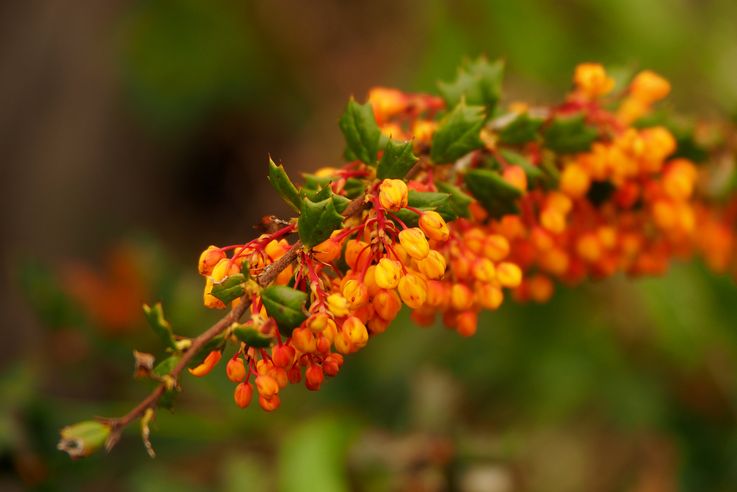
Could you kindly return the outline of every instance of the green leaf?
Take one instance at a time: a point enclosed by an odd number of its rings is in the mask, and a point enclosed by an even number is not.
[[[351,98],[342,117],[339,122],[340,128],[344,135],[347,145],[348,151],[348,155],[352,155],[363,162],[369,164],[375,164],[377,159],[377,155],[379,148],[380,130],[376,122],[371,104],[367,102],[361,105]]]
[[[361,195],[365,191],[366,185],[362,180],[355,178],[348,178],[344,187],[344,191],[347,197],[351,199],[354,199]]]
[[[164,318],[163,309],[161,303],[157,303],[152,307],[146,304],[143,305],[143,310],[149,324],[153,330],[162,340],[167,347],[176,350],[176,341],[174,337],[170,323]]]
[[[432,210],[436,211],[447,221],[451,221],[458,217],[451,199],[451,195],[447,193],[431,192],[421,192],[414,190],[410,190],[408,194],[408,206],[424,211],[428,211]],[[405,208],[395,213],[395,214],[404,224],[410,227],[415,227],[419,219],[418,213]]]
[[[212,295],[226,304],[242,296],[245,292],[245,288],[244,284],[248,278],[242,273],[237,273],[224,278],[221,282],[213,284]]]
[[[279,285],[272,285],[262,290],[261,297],[265,308],[269,316],[275,320],[282,334],[289,336],[294,328],[300,325],[307,317],[305,310],[305,304],[308,297],[306,293],[290,287]]]
[[[270,346],[273,342],[273,337],[264,334],[259,330],[251,325],[239,324],[234,327],[232,331],[233,335],[237,337],[241,341],[252,347],[259,348],[265,348]]]
[[[483,169],[475,169],[468,171],[465,175],[465,182],[466,186],[473,195],[489,213],[492,218],[499,218],[504,215],[517,212],[516,200],[522,195],[521,191],[508,183],[495,171]]]
[[[430,156],[434,163],[446,163],[453,162],[471,151],[483,147],[479,134],[485,120],[483,107],[477,106],[467,106],[463,100],[440,122],[439,127],[433,136]]]
[[[556,116],[551,123],[544,131],[545,146],[554,151],[560,153],[574,153],[588,151],[598,136],[598,130],[594,127],[587,125],[585,121],[585,116],[582,112],[577,114],[562,116]]]
[[[442,192],[450,195],[449,200],[452,209],[458,217],[463,217],[468,218],[470,215],[468,207],[473,200],[469,195],[456,186],[443,181],[436,181],[435,184],[438,189]]]
[[[314,202],[307,198],[304,199],[301,213],[298,222],[298,230],[300,238],[305,246],[310,247],[317,245],[328,238],[332,232],[341,226],[344,218],[337,212],[335,203],[331,197],[318,202]]]
[[[324,187],[333,181],[337,179],[337,177],[331,176],[319,176],[312,174],[303,173],[302,175],[305,181],[304,185],[302,188],[302,194],[304,195],[304,190],[318,190]]]
[[[160,362],[154,367],[152,371],[152,375],[158,378],[162,378],[167,375],[171,373],[171,372],[180,360],[181,356],[177,355],[173,355],[168,357]]]
[[[474,61],[467,61],[459,68],[457,77],[452,83],[439,82],[439,90],[448,107],[453,107],[464,99],[468,104],[485,106],[488,116],[492,115],[501,95],[504,70],[504,62],[500,59],[491,63],[483,56]]]
[[[499,130],[499,139],[500,143],[512,145],[520,145],[536,139],[539,129],[543,122],[542,118],[535,118],[531,117],[525,112],[520,114],[508,124]]]
[[[297,189],[288,176],[282,165],[277,165],[270,157],[269,162],[269,179],[272,184],[278,193],[295,211],[300,212],[302,199]]]
[[[377,172],[378,179],[399,179],[404,178],[407,173],[413,166],[418,159],[412,152],[412,143],[408,141],[404,142],[389,140],[384,149],[384,153],[378,165]]]

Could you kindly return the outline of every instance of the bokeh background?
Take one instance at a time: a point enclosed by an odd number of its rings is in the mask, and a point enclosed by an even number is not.
[[[349,95],[363,97],[373,84],[432,91],[437,79],[451,79],[461,58],[483,54],[507,59],[507,100],[555,101],[568,88],[572,68],[581,60],[655,69],[673,81],[672,104],[687,113],[724,118],[737,110],[737,3],[731,0],[405,0],[344,1],[254,0],[9,0],[0,2],[0,269],[0,490],[97,491],[444,491],[737,491],[737,288],[732,280],[710,274],[699,262],[675,265],[665,278],[631,281],[623,277],[558,293],[547,306],[508,304],[483,319],[477,336],[469,341],[441,328],[419,329],[404,319],[349,360],[341,374],[316,395],[295,387],[284,393],[282,408],[274,414],[235,408],[223,370],[203,380],[188,379],[174,414],[159,413],[152,438],[160,457],[149,460],[133,429],[111,454],[74,462],[54,449],[60,426],[92,416],[122,414],[149,390],[147,383],[131,379],[133,348],[162,354],[140,313],[140,302],[162,300],[177,331],[191,335],[217,316],[202,309],[195,260],[205,245],[240,242],[255,234],[251,226],[265,213],[287,213],[265,181],[267,155],[284,162],[291,174],[339,161],[343,145],[336,121]]]

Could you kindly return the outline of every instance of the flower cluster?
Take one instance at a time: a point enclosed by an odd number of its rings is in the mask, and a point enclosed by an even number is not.
[[[439,84],[440,95],[411,94],[388,88],[372,88],[364,105],[351,100],[339,122],[346,141],[345,164],[303,175],[303,185],[296,187],[282,166],[269,161],[269,181],[297,215],[291,220],[272,219],[263,225],[269,231],[248,243],[204,249],[197,266],[205,281],[203,301],[208,308],[229,310],[223,319],[194,339],[175,336],[160,306],[143,306],[148,320],[171,354],[154,366],[153,355],[136,353],[137,373],[160,383],[143,402],[122,418],[81,424],[63,429],[60,447],[74,456],[85,456],[101,445],[113,446],[126,424],[141,418],[143,437],[150,452],[148,425],[157,406],[170,406],[184,368],[197,377],[208,375],[224,357],[226,377],[234,383],[234,401],[241,409],[250,405],[256,391],[260,408],[270,412],[280,406],[280,392],[289,384],[302,383],[313,392],[340,372],[345,356],[364,348],[372,338],[386,331],[405,305],[418,325],[431,325],[437,318],[464,337],[476,333],[480,311],[497,309],[506,297],[543,302],[552,296],[556,285],[608,277],[618,273],[638,275],[663,273],[673,258],[700,255],[717,272],[737,272],[737,207],[734,164],[712,171],[710,146],[700,146],[693,134],[676,136],[669,122],[651,110],[671,91],[667,80],[646,70],[619,84],[598,64],[581,64],[574,71],[573,88],[560,104],[536,108],[520,102],[501,105],[503,64],[482,59],[463,64],[455,81]],[[715,176],[729,185],[713,194]]]
[[[346,355],[363,348],[373,336],[385,332],[404,304],[412,311],[412,319],[420,325],[431,325],[438,314],[446,326],[467,337],[476,333],[479,311],[498,309],[509,289],[518,300],[546,301],[552,296],[556,281],[570,284],[623,272],[634,275],[663,273],[671,258],[701,251],[717,269],[733,260],[733,227],[695,194],[699,173],[695,163],[678,155],[677,140],[664,125],[633,125],[671,91],[668,81],[647,70],[636,75],[619,97],[610,96],[616,85],[600,64],[582,64],[575,69],[573,90],[560,105],[536,109],[516,102],[489,119],[486,109],[465,105],[475,89],[471,86],[452,109],[452,84],[446,87],[444,97],[373,88],[364,107],[352,101],[340,123],[348,141],[350,161],[341,167],[324,168],[307,177],[302,191],[290,184],[279,187],[277,173],[271,176],[281,194],[301,212],[301,221],[310,210],[295,195],[336,213],[350,198],[358,202],[358,212],[333,222],[326,239],[307,245],[310,234],[297,221],[246,244],[204,250],[199,271],[206,278],[205,306],[223,308],[226,303],[213,295],[213,288],[241,271],[253,278],[291,249],[285,237],[298,231],[303,241],[295,262],[283,268],[273,283],[284,287],[284,299],[264,300],[262,290],[253,287],[242,290],[251,303],[250,319],[230,329],[236,352],[226,365],[227,377],[236,384],[234,401],[243,408],[251,401],[253,378],[262,408],[269,411],[279,406],[278,392],[289,383],[303,382],[310,391],[319,389],[325,376],[336,376]],[[483,60],[470,65],[462,75],[482,78],[494,70]],[[221,356],[218,349],[190,372],[196,375],[207,374]],[[296,310],[296,319],[284,319],[281,309]],[[707,224],[703,234],[695,234],[697,220]],[[288,303],[296,292],[304,302]],[[375,134],[376,146],[365,144]],[[322,227],[319,220],[308,227]]]

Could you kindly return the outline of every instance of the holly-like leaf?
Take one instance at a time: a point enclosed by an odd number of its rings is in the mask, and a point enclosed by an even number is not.
[[[451,195],[447,193],[433,192],[421,192],[411,189],[408,193],[408,206],[423,211],[428,211],[433,210],[437,212],[447,221],[451,221],[458,217],[451,200]],[[418,214],[411,210],[404,208],[394,214],[406,225],[412,227],[417,225],[419,218]]]
[[[451,112],[444,117],[433,136],[430,156],[434,163],[446,163],[453,162],[468,153],[483,146],[479,135],[485,119],[483,106],[469,106],[462,100]]]
[[[305,190],[318,190],[324,187],[334,180],[337,180],[337,177],[329,176],[318,176],[313,174],[303,173],[302,175],[305,181],[302,189],[303,195]]]
[[[316,245],[327,239],[333,231],[337,229],[342,225],[343,217],[337,212],[335,204],[332,197],[316,202],[314,202],[306,197],[303,201],[303,205],[298,222],[298,233],[303,244],[308,247]]]
[[[351,98],[342,117],[340,118],[339,125],[347,144],[347,153],[367,164],[375,164],[377,160],[377,155],[379,148],[380,130],[376,122],[371,104],[367,102],[361,105]]]
[[[378,165],[377,172],[378,179],[399,179],[404,178],[407,173],[413,166],[418,159],[412,152],[412,143],[408,141],[404,142],[392,140],[389,140],[384,149],[384,153]]]
[[[572,115],[560,116],[556,116],[548,127],[543,132],[546,147],[556,152],[565,154],[570,153],[584,152],[590,149],[592,144],[598,136],[598,131],[595,127],[587,125],[585,121],[585,116],[582,112]]]
[[[301,208],[301,204],[302,200],[298,190],[289,178],[282,164],[278,165],[270,158],[269,161],[269,179],[272,184],[278,193],[295,211],[299,212]]]
[[[347,178],[344,188],[344,191],[347,197],[351,199],[355,199],[363,193],[366,187],[365,183],[362,180],[354,178]]]
[[[465,182],[466,186],[473,195],[489,213],[491,217],[498,218],[504,215],[517,212],[517,206],[516,201],[521,195],[521,191],[517,188],[508,183],[495,171],[484,169],[475,169],[468,171],[465,175]]]
[[[176,341],[170,324],[164,317],[162,304],[157,302],[153,307],[146,304],[143,305],[143,309],[146,319],[153,330],[161,339],[168,348],[175,350],[177,350]]]
[[[504,144],[515,145],[520,145],[536,139],[538,134],[538,131],[543,122],[542,118],[532,117],[526,112],[520,114],[508,124],[499,130],[499,142]]]
[[[279,285],[272,285],[262,290],[261,297],[265,308],[269,316],[275,320],[280,331],[284,336],[289,336],[294,328],[300,325],[307,317],[305,310],[305,305],[308,295],[304,292],[287,286]]]
[[[504,63],[501,59],[491,63],[483,56],[473,61],[467,61],[459,68],[457,77],[452,83],[439,82],[439,90],[448,107],[453,107],[465,99],[468,104],[485,106],[488,116],[492,116],[496,105],[501,97],[504,68]]]
[[[152,376],[159,380],[163,380],[167,376],[168,376],[180,360],[180,355],[173,355],[163,360],[155,366],[152,372]],[[159,400],[158,405],[163,408],[171,410],[173,407],[177,392],[175,388],[168,389],[167,388]]]
[[[213,285],[211,294],[226,304],[242,296],[245,292],[245,288],[244,284],[248,277],[242,273],[237,273],[227,277],[220,282]]]
[[[241,341],[247,344],[248,346],[258,348],[265,348],[272,345],[274,338],[263,333],[258,329],[253,326],[245,324],[239,324],[234,327],[232,331],[233,335]]]
[[[470,215],[468,207],[473,200],[469,195],[456,186],[446,182],[439,180],[435,182],[436,187],[442,192],[450,195],[449,199],[450,205],[452,209],[458,217],[463,217],[468,218]]]

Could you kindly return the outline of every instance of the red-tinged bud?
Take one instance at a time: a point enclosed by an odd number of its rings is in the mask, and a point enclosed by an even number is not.
[[[291,345],[302,353],[312,353],[316,351],[317,347],[314,333],[308,328],[297,327],[293,331],[291,337]]]
[[[301,371],[299,366],[298,365],[294,365],[294,366],[287,370],[287,375],[288,379],[291,384],[296,384],[300,382],[301,380]]]
[[[372,302],[376,313],[383,319],[389,321],[393,320],[401,309],[401,300],[398,295],[394,290],[381,290],[374,298]]]
[[[406,183],[402,180],[398,179],[384,179],[379,186],[379,201],[384,208],[390,211],[397,211],[407,206],[408,190]]]
[[[398,285],[402,270],[401,264],[397,261],[386,258],[382,258],[376,266],[374,273],[374,278],[377,286],[383,289],[394,289]]]
[[[291,345],[285,344],[280,345],[275,345],[272,349],[272,360],[275,366],[282,368],[286,368],[292,364],[294,360],[296,353],[295,349]]]
[[[343,296],[347,301],[350,308],[357,309],[367,304],[369,300],[368,289],[364,283],[355,279],[346,280],[342,290]]]
[[[409,256],[417,260],[421,260],[427,257],[430,250],[429,244],[425,235],[420,228],[409,228],[401,231],[398,235],[400,243]]]
[[[243,360],[240,358],[233,358],[228,361],[226,368],[226,374],[228,379],[232,382],[237,383],[241,382],[245,379],[246,375],[246,369]]]
[[[325,375],[329,377],[335,377],[339,372],[340,368],[335,362],[326,359],[323,363],[322,367]]]
[[[540,214],[540,224],[547,230],[553,233],[562,233],[566,227],[566,216],[558,210],[550,207],[545,207]]]
[[[213,245],[211,245],[201,253],[198,263],[198,268],[200,275],[207,276],[211,274],[213,269],[218,262],[226,257],[225,252]]]
[[[342,242],[334,238],[343,232],[342,230],[337,230],[332,233],[330,238],[317,245],[312,248],[312,253],[315,259],[323,262],[330,263],[339,257],[342,249]]]
[[[390,323],[390,322],[383,319],[377,316],[368,320],[367,327],[370,332],[375,335],[380,334],[386,331]]]
[[[268,374],[275,367],[271,361],[264,359],[259,359],[256,363],[256,370],[257,374],[262,375]]]
[[[365,326],[356,316],[351,316],[344,322],[340,330],[347,335],[351,343],[354,348],[363,348],[368,341],[369,335]]]
[[[412,273],[409,273],[402,277],[400,281],[397,289],[403,302],[412,309],[416,309],[422,306],[425,302],[427,298],[427,285],[424,279],[421,277]]]
[[[280,389],[284,388],[289,384],[287,371],[283,368],[278,367],[274,367],[269,374],[277,383]]]
[[[477,332],[478,317],[477,313],[473,311],[466,311],[458,314],[456,321],[456,330],[461,336],[468,337],[473,335]]]
[[[364,278],[364,283],[367,287],[369,298],[373,298],[380,289],[380,287],[376,283],[375,277],[376,265],[371,265],[366,271]]]
[[[305,372],[305,386],[311,391],[315,391],[319,390],[322,383],[324,379],[323,369],[319,365],[315,364],[310,364]]]
[[[506,237],[497,234],[488,236],[484,239],[483,250],[483,255],[493,261],[500,261],[508,256],[510,249],[510,244]]]
[[[355,350],[353,346],[347,333],[341,330],[336,335],[334,340],[334,344],[337,351],[342,354],[350,354]]]
[[[418,223],[419,226],[428,238],[438,241],[446,241],[449,237],[450,232],[447,224],[440,214],[434,211],[426,211],[420,217]]]
[[[237,385],[234,391],[234,398],[236,405],[242,409],[248,407],[252,399],[253,391],[251,384],[247,382],[244,382]]]
[[[259,404],[262,409],[269,412],[276,410],[280,405],[280,399],[278,395],[279,394],[275,394],[269,398],[262,396],[259,397]]]
[[[322,354],[326,354],[330,352],[331,340],[326,336],[320,335],[316,337],[317,352]]]
[[[474,227],[467,230],[463,235],[463,245],[471,251],[476,254],[481,254],[483,249],[484,240],[487,237],[485,231],[478,227]]]
[[[376,120],[380,123],[393,116],[402,112],[406,109],[408,102],[408,97],[402,92],[396,89],[381,87],[375,87],[369,90],[368,100],[373,109]]]
[[[217,363],[221,358],[222,354],[220,351],[211,351],[207,356],[202,363],[197,366],[193,368],[188,369],[191,374],[197,377],[201,377],[207,375],[214,368]]]
[[[504,295],[501,288],[494,284],[488,284],[485,283],[476,285],[476,300],[480,306],[486,309],[493,310],[497,309],[502,304],[504,297]]]
[[[421,310],[414,310],[410,316],[411,320],[416,324],[421,327],[429,327],[433,325],[435,321],[435,312],[424,312]]]
[[[320,333],[327,327],[329,319],[328,315],[324,313],[316,313],[311,316],[306,322],[306,326],[312,331],[316,333]]]
[[[357,239],[347,240],[345,252],[345,262],[355,271],[363,271],[366,266],[371,262],[371,250],[368,243]]]
[[[268,375],[260,375],[256,377],[255,382],[257,389],[259,393],[262,397],[269,398],[277,394],[279,390],[279,384],[272,376]]]

